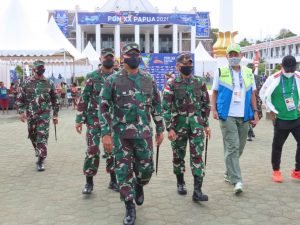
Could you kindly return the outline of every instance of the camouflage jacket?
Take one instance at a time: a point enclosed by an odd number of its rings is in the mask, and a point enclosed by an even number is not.
[[[109,134],[111,136],[112,131],[124,138],[131,139],[147,138],[152,136],[151,119],[151,114],[156,126],[156,133],[160,133],[164,131],[164,127],[162,113],[161,99],[155,82],[150,75],[139,70],[138,74],[134,75],[129,75],[125,69],[109,77],[106,81],[100,95],[100,106],[99,115],[101,126],[101,132],[102,136]]]
[[[179,76],[174,79],[169,79],[164,89],[163,99],[164,117],[166,125],[167,130],[174,129],[176,122],[177,124],[176,118],[181,116],[186,117],[194,117],[196,122],[205,127],[209,126],[208,119],[210,112],[210,104],[209,95],[205,84],[202,78],[194,76],[188,79],[183,79]]]
[[[98,114],[99,104],[99,96],[102,88],[107,77],[111,75],[114,72],[107,74],[104,73],[100,70],[96,70],[91,73],[87,74],[87,78],[86,85],[80,98],[79,101],[77,108],[76,123],[85,123],[87,119],[87,117],[89,117],[93,119],[95,123],[99,124]]]
[[[52,105],[53,112],[53,116],[57,116],[59,109],[59,96],[57,95],[54,83],[50,80],[43,77],[42,79],[36,79],[35,77],[31,77],[24,81],[19,90],[16,102],[17,107],[20,114],[26,112],[28,118],[33,118],[38,115],[46,113],[50,113]]]

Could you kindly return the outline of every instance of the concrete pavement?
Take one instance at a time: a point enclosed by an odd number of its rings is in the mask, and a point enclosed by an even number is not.
[[[166,137],[161,148],[158,175],[153,174],[150,184],[145,187],[145,202],[143,206],[137,206],[137,218],[136,225],[241,225],[255,225],[282,224],[298,225],[300,218],[300,182],[295,181],[290,178],[290,173],[294,166],[294,160],[296,144],[291,135],[284,147],[282,158],[282,170],[285,182],[278,184],[271,181],[271,169],[270,158],[273,130],[271,122],[263,118],[255,130],[256,137],[253,142],[248,142],[241,160],[241,165],[244,182],[245,192],[239,196],[234,195],[232,186],[223,181],[224,166],[222,140],[218,122],[211,120],[212,138],[209,142],[207,168],[203,191],[209,196],[209,202],[196,204],[192,200],[193,182],[189,165],[189,158],[186,159],[187,169],[185,177],[188,191],[187,196],[179,196],[176,191],[176,179],[172,172],[172,154],[169,142]],[[105,161],[101,159],[99,171],[95,179],[95,184],[93,194],[89,196],[82,195],[81,191],[85,181],[82,171],[85,148],[85,137],[76,133],[74,127],[75,110],[64,110],[60,113],[58,129],[58,142],[55,142],[53,124],[51,127],[45,172],[36,172],[34,152],[28,139],[26,125],[18,121],[14,113],[10,112],[10,116],[0,115],[0,125],[1,129],[0,146],[0,225],[30,224],[57,225],[63,224],[78,225],[84,224],[91,225],[97,224],[109,225],[122,224],[124,213],[124,207],[119,198],[119,194],[108,189],[109,175],[105,173]]]

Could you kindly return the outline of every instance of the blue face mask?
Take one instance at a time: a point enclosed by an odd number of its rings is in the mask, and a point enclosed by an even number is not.
[[[236,66],[240,65],[241,59],[240,57],[230,57],[232,58],[228,58],[229,65],[232,66]]]

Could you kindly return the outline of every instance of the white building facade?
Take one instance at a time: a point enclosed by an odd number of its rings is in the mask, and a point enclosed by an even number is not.
[[[205,12],[199,12],[194,8],[189,13],[181,13],[175,8],[172,13],[158,13],[158,9],[153,7],[147,0],[109,0],[103,7],[95,9],[95,12],[89,12],[81,11],[78,6],[74,11],[58,10],[50,11],[49,16],[53,15],[57,23],[64,32],[66,36],[76,47],[79,51],[83,51],[86,45],[90,42],[99,54],[101,48],[113,47],[115,50],[116,57],[120,56],[120,50],[122,46],[129,42],[134,42],[139,43],[142,53],[167,53],[194,52],[197,42],[201,39],[209,38],[210,30],[210,24],[209,13]]]
[[[275,68],[277,64],[281,64],[282,60],[283,57],[287,55],[292,55],[296,58],[297,64],[297,68],[299,71],[300,57],[300,36],[295,36],[297,37],[292,37],[278,40],[263,42],[265,43],[256,44],[249,46],[244,47],[243,46],[242,51],[245,57],[249,59],[254,59],[257,51],[259,52],[259,57],[265,61],[269,66],[268,66],[267,70],[271,71]]]

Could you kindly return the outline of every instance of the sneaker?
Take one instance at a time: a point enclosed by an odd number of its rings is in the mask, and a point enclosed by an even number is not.
[[[252,141],[253,140],[252,137],[248,137],[247,140],[248,141]]]
[[[281,171],[279,170],[275,170],[277,171],[273,171],[272,178],[273,181],[276,182],[280,183],[283,182],[283,177],[282,179]]]
[[[224,181],[230,183],[230,180],[228,175],[226,174],[224,174]]]
[[[293,170],[291,174],[291,177],[295,179],[300,180],[300,171]]]
[[[234,191],[237,195],[238,194],[242,192],[243,192],[243,184],[240,182],[238,182],[235,184]]]

